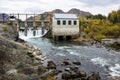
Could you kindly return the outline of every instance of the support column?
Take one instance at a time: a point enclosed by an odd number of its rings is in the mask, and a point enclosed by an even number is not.
[[[27,27],[28,29],[27,20],[27,15],[26,13],[26,17],[25,26],[25,36],[27,36]]]
[[[42,27],[42,36],[44,33],[44,23],[43,19],[41,23]]]
[[[19,25],[20,21],[19,18],[19,14],[18,12],[18,16],[17,25],[17,31],[19,31],[20,27],[20,23]]]
[[[33,26],[33,36],[37,35],[36,34],[36,29],[35,18],[35,13],[34,15]]]

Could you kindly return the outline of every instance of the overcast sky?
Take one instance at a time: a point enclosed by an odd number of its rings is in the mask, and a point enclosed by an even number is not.
[[[92,14],[96,14],[100,13],[104,15],[109,15],[107,14],[113,10],[118,10],[118,9],[120,6],[120,0],[0,0],[0,13],[4,13],[2,12],[7,13],[41,13],[46,11],[50,11],[56,9],[62,9],[63,11],[67,11],[71,9],[71,8],[75,8],[85,11],[91,12]]]

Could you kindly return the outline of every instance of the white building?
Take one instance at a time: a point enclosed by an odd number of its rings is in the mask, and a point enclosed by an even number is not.
[[[79,20],[77,15],[75,14],[55,14],[53,15],[52,26],[52,34],[53,38],[66,38],[64,39],[68,38],[72,38],[75,37],[79,35]]]

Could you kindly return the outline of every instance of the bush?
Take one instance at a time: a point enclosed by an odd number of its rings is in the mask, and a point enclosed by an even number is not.
[[[106,36],[102,34],[96,34],[98,35],[94,35],[94,39],[102,39],[106,38]]]

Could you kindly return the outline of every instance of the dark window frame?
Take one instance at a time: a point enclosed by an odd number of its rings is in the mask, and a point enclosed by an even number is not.
[[[73,25],[77,25],[77,21],[72,22],[75,24]]]
[[[57,20],[57,25],[61,25],[61,21],[59,20]]]
[[[66,25],[66,20],[63,20],[63,25]]]
[[[72,21],[70,19],[68,22],[68,25],[72,25]]]

